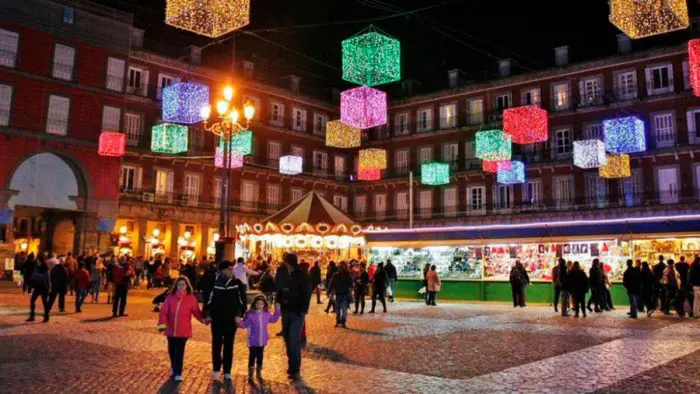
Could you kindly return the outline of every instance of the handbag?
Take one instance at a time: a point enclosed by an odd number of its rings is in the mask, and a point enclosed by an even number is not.
[[[422,287],[418,290],[419,295],[420,294],[425,294],[426,292],[426,287],[424,286]]]

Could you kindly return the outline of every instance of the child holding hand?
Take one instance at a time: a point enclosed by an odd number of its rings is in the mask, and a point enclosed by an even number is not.
[[[248,328],[249,361],[248,365],[249,373],[249,381],[253,381],[253,372],[257,362],[257,367],[256,371],[258,380],[262,380],[261,372],[263,364],[263,355],[265,346],[267,346],[269,340],[268,325],[278,321],[280,317],[280,307],[275,308],[274,313],[270,312],[267,300],[264,295],[259,295],[254,298],[249,310],[238,324],[239,328]]]

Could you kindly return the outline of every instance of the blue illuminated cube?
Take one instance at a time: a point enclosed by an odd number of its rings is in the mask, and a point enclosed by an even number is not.
[[[189,82],[180,82],[163,88],[162,93],[162,118],[164,122],[178,123],[183,124],[194,124],[204,120],[201,115],[201,108],[209,104],[209,88],[201,84]]]
[[[627,153],[644,152],[646,148],[645,126],[643,121],[634,116],[603,120],[603,128],[606,151],[610,153]]]

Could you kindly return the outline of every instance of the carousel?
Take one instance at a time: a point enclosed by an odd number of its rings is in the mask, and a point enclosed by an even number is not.
[[[271,257],[278,262],[286,252],[293,252],[306,261],[319,261],[323,262],[362,258],[365,240],[361,226],[345,213],[341,211],[319,194],[313,191],[298,200],[258,223],[237,225],[238,236],[249,258],[258,256]]]

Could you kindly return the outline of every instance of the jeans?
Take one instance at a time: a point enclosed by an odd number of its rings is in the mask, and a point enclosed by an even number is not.
[[[336,294],[335,299],[336,324],[345,324],[347,320],[347,316],[349,305],[349,298],[348,294]]]
[[[304,314],[302,314],[290,311],[282,311],[282,322],[283,336],[285,343],[288,360],[288,375],[297,375],[300,373],[301,363],[301,331],[304,319]]]
[[[638,310],[638,300],[639,296],[638,294],[634,294],[628,293],[628,295],[630,302],[630,316],[634,318],[638,317],[637,316]]]
[[[389,287],[391,291],[391,296],[388,298],[392,301],[393,301],[395,293],[396,281],[396,279],[389,279],[388,282],[388,287]]]
[[[562,315],[566,315],[568,312],[570,304],[570,292],[562,288],[561,293],[561,311]],[[583,302],[584,301],[582,305],[585,307],[585,294],[584,294],[583,298],[584,298]],[[579,300],[575,300],[576,303]]]
[[[672,305],[676,304],[676,300],[678,289],[674,287],[668,286],[665,287],[664,296],[664,304],[662,309],[664,313],[669,313]]]
[[[123,283],[121,284],[116,284],[112,301],[112,309],[113,315],[117,315],[117,311],[121,317],[124,315],[127,301],[128,283]]]
[[[248,368],[252,369],[257,364],[258,369],[262,369],[263,361],[264,347],[260,346],[250,346],[249,349],[249,355]]]
[[[380,289],[378,287],[377,289],[373,289],[372,300],[372,307],[371,311],[374,312],[376,305],[376,304],[378,297],[383,307],[383,311],[385,312],[387,311],[386,306],[385,293],[384,289]],[[426,305],[428,300],[426,296]]]
[[[55,302],[58,296],[58,307],[60,311],[65,311],[65,302],[66,288],[63,289],[52,289],[50,293],[48,304],[48,310],[51,311]]]
[[[354,292],[355,300],[355,308],[354,312],[357,313],[360,307],[359,311],[363,313],[365,308],[365,302],[366,288],[358,287],[357,287]]]
[[[336,310],[335,305],[335,299],[334,292],[333,294],[332,292],[328,294],[328,303],[325,309],[326,314],[327,313],[329,312],[331,308],[335,311]]]
[[[522,285],[512,285],[512,291],[513,301],[514,307],[519,307],[517,306],[524,307],[525,305],[525,301],[524,286]]]
[[[575,315],[578,316],[580,310],[582,311],[584,318],[586,315],[586,308],[585,297],[585,293],[583,293],[572,297],[574,298],[575,308]],[[562,313],[565,313],[563,312],[563,307],[562,309]],[[568,297],[568,292],[567,294],[567,299]]]
[[[183,367],[185,346],[188,338],[184,337],[168,337],[168,351],[171,363],[172,375],[177,376],[182,375],[182,371]]]
[[[596,311],[600,311],[601,309],[601,289],[598,287],[592,287],[591,290],[591,295],[588,302],[588,307],[589,309],[592,303],[593,303]]]
[[[428,305],[436,305],[435,299],[436,297],[436,292],[434,291],[429,291],[428,294]]]
[[[560,295],[562,292],[561,286],[556,286],[555,284],[554,289],[554,298],[553,305],[556,312],[559,304]]]
[[[82,305],[87,295],[87,290],[85,289],[76,288],[75,291],[75,306],[76,312],[80,312],[81,310]]]
[[[48,290],[44,287],[34,287],[30,300],[30,318],[34,318],[35,314],[36,301],[40,296],[42,304],[44,308],[44,318],[48,319],[50,309],[48,303]]]
[[[219,372],[223,363],[224,374],[230,374],[231,372],[233,361],[233,348],[235,333],[235,327],[232,333],[225,333],[218,330],[212,324],[212,356],[213,372]],[[222,353],[222,346],[223,348],[223,356]]]

